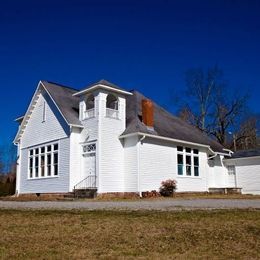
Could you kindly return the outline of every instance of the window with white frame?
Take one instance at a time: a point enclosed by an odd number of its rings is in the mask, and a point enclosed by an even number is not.
[[[235,166],[233,165],[229,165],[228,167],[227,165],[228,174],[231,175],[235,175]]]
[[[58,176],[58,160],[59,146],[56,142],[55,144],[50,144],[43,146],[35,148],[29,150],[29,176],[28,174],[29,179],[38,178],[53,177]]]
[[[188,147],[177,146],[177,172],[179,176],[189,176],[194,177],[192,176],[198,177],[199,175],[199,150],[197,149],[192,149]]]

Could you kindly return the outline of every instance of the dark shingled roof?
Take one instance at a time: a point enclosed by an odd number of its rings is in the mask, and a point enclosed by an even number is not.
[[[227,152],[223,151],[224,147],[203,133],[195,127],[189,124],[178,117],[174,116],[158,105],[154,101],[154,131],[147,128],[142,122],[141,117],[142,117],[141,104],[142,99],[146,99],[147,98],[137,91],[130,91],[134,95],[126,97],[126,113],[127,119],[126,125],[127,125],[126,129],[122,135],[138,132],[147,133],[159,136],[171,138],[210,146],[215,152]]]
[[[260,148],[255,148],[257,149],[244,150],[238,151],[234,153],[233,153],[231,158],[226,158],[229,159],[233,159],[240,158],[251,157],[260,156]]]
[[[72,88],[63,86],[58,84],[46,81],[41,81],[55,102],[68,123],[68,124],[81,126],[82,125],[79,119],[79,97],[73,96],[72,95],[79,91]]]
[[[144,133],[186,141],[210,146],[214,152],[223,152],[224,147],[204,134],[195,127],[189,124],[177,117],[172,115],[154,102],[154,130],[149,129],[142,123],[141,100],[147,98],[137,91],[129,91],[134,94],[130,96],[126,96],[126,128],[122,135],[139,132]],[[77,90],[54,83],[46,81],[42,81],[42,82],[52,97],[69,124],[77,125],[81,126],[82,125],[79,119],[79,97],[71,95],[79,91]],[[102,80],[97,83],[90,85],[89,87],[93,86],[97,84],[102,84],[116,88],[121,89],[121,88],[104,80]]]

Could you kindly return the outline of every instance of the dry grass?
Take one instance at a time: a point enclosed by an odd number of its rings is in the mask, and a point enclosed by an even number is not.
[[[49,211],[45,210],[37,211],[0,210],[0,226],[1,230],[0,243],[0,259],[95,259],[99,258],[110,259],[132,259],[136,258],[149,259],[169,258],[188,259],[202,258],[207,259],[260,259],[260,211],[231,210],[227,211],[190,211],[170,212],[148,211],[129,212],[121,211]]]
[[[161,200],[188,199],[248,199],[252,200],[256,199],[260,199],[260,195],[232,194],[218,194],[196,193],[177,193],[172,197],[159,197],[145,198],[141,198],[141,200]],[[34,195],[30,196],[22,196],[18,197],[12,196],[6,196],[0,197],[0,200],[9,201],[49,201],[64,200],[69,201],[73,200],[73,198],[69,199],[69,198],[64,199],[63,196],[54,196],[56,195],[42,196],[38,197]],[[97,201],[133,201],[140,200],[140,198],[136,197],[128,198],[130,197],[118,197],[110,198],[102,197],[98,197],[94,199],[80,199],[78,200]]]

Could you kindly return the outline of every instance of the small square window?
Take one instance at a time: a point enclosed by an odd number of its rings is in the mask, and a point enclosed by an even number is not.
[[[177,146],[177,151],[181,151],[182,152],[183,151],[183,147],[181,146]]]
[[[194,149],[193,152],[194,154],[198,154],[199,152],[199,150],[198,149]]]
[[[33,154],[33,150],[30,150],[30,156],[34,155]]]
[[[185,150],[186,148],[186,153],[191,153],[191,148],[186,147]]]
[[[41,153],[45,153],[45,147],[41,147]]]
[[[47,151],[50,152],[51,150],[51,145],[47,146]]]
[[[58,150],[58,144],[54,144],[54,151]]]

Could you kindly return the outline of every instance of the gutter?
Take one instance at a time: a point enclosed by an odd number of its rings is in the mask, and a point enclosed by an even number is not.
[[[167,137],[159,136],[154,135],[140,132],[135,132],[137,133],[133,133],[122,135],[118,138],[121,139],[128,137],[135,136],[143,136],[152,138],[162,140],[169,141],[177,143],[190,145],[202,147],[207,148],[215,157],[216,155],[216,154],[228,156],[231,156],[229,152],[229,154],[218,152],[214,152],[209,145],[205,145],[197,143],[186,141],[181,140]]]
[[[236,158],[224,159],[222,160],[227,162],[230,161],[238,160],[249,159],[260,159],[260,156],[250,156],[252,157],[249,156],[247,157],[240,157]]]

